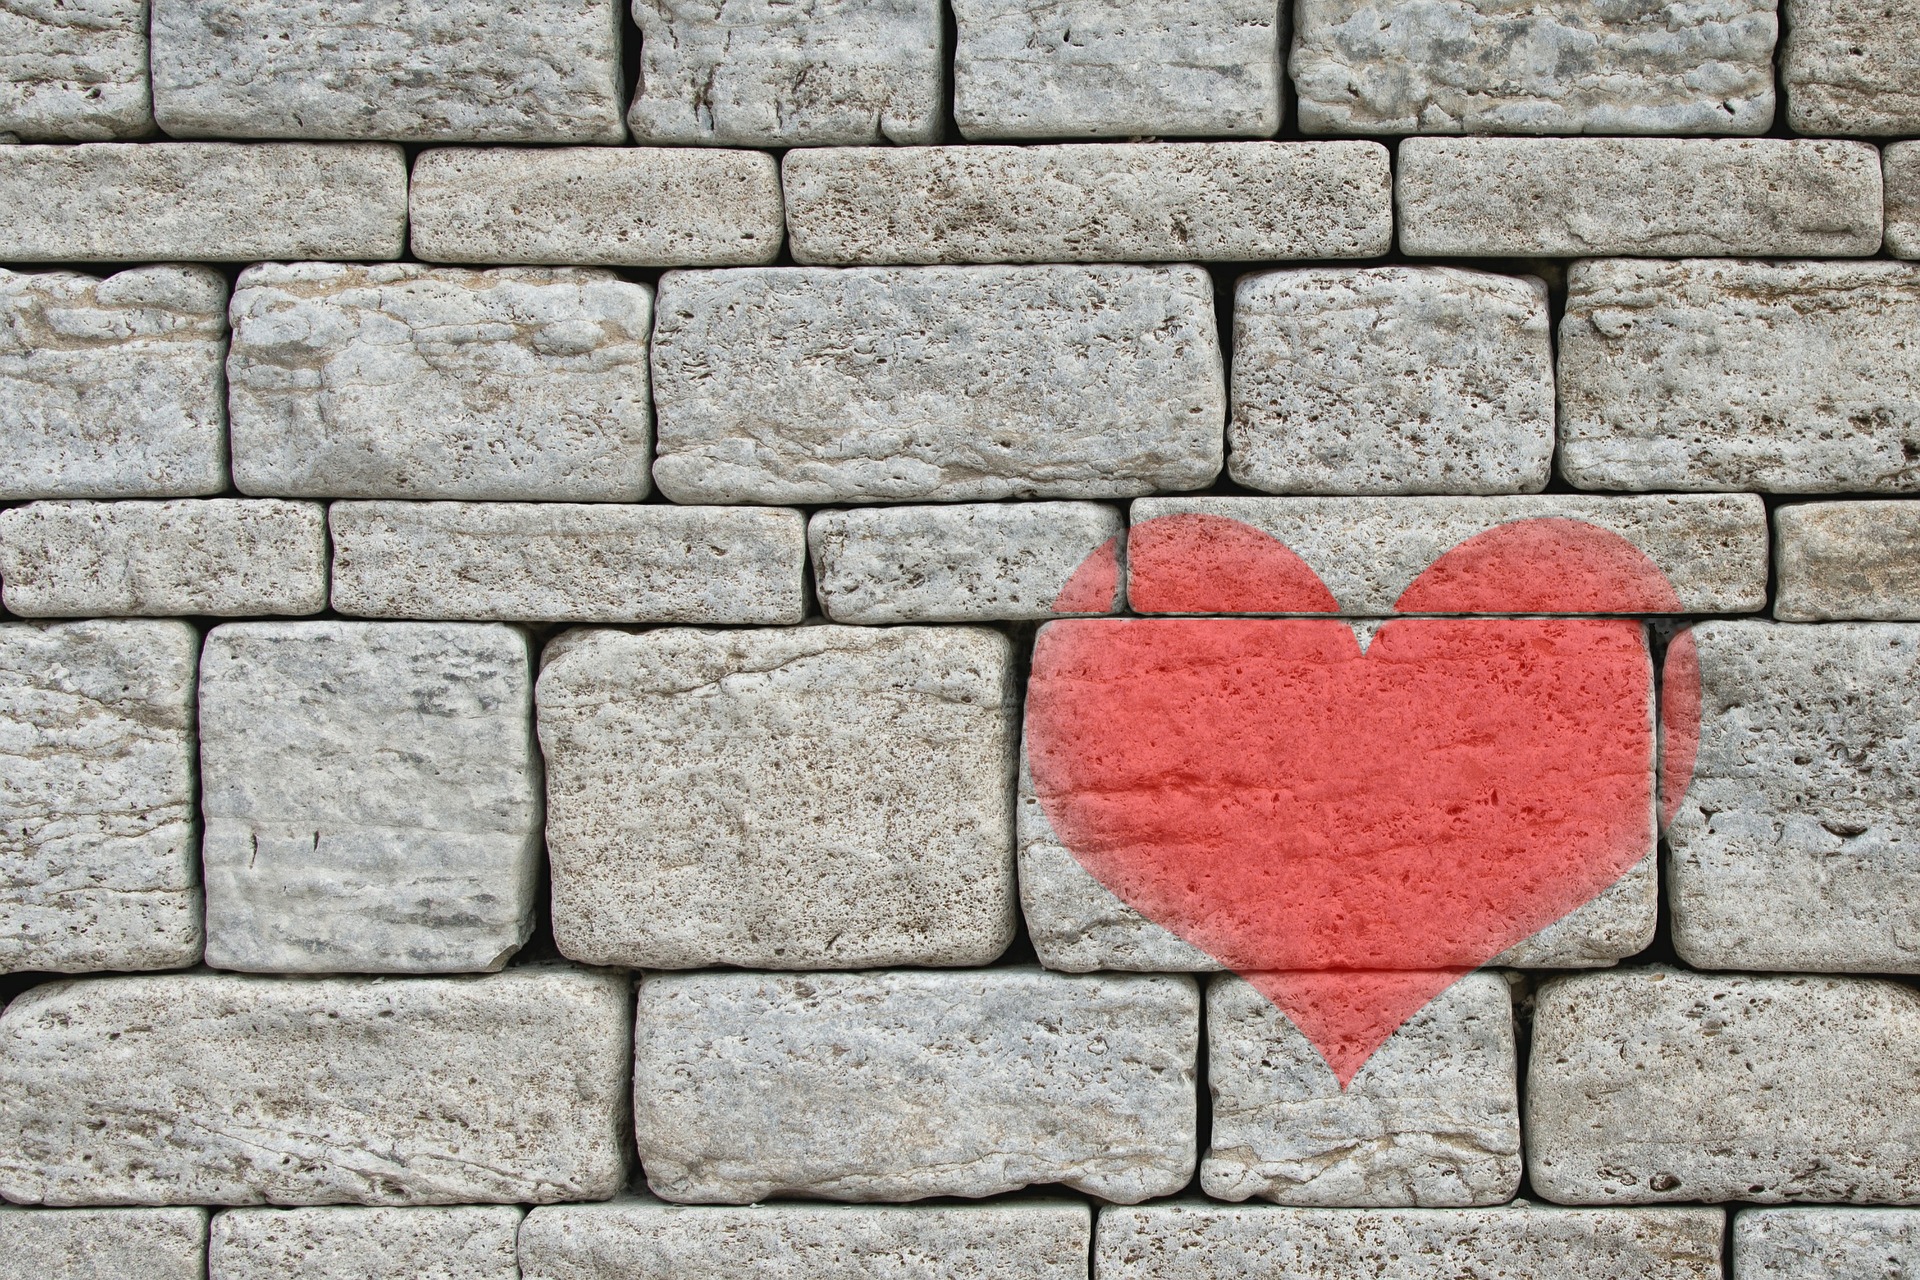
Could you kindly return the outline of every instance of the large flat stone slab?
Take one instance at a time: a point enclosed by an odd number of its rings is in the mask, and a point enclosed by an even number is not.
[[[1839,0],[1785,0],[1787,34],[1781,52],[1781,74],[1787,97],[1786,123],[1798,133],[1879,136],[1911,135],[1920,132],[1920,50],[1915,47],[1914,32],[1920,25],[1920,5],[1913,0],[1884,0],[1879,4],[1861,5]]]
[[[198,1208],[27,1209],[9,1206],[0,1209],[0,1266],[9,1275],[37,1280],[206,1280],[207,1210]]]
[[[78,4],[12,5],[0,11],[0,132],[27,142],[82,142],[141,137],[153,132],[148,75],[147,0],[87,0]]]
[[[1888,252],[1894,257],[1906,259],[1920,258],[1920,142],[1893,143],[1882,149],[1886,207],[1885,243]]]
[[[1772,615],[1781,621],[1882,620],[1920,620],[1920,504],[1898,499],[1781,504],[1772,510],[1776,591]]]
[[[525,1212],[515,1205],[441,1207],[386,1207],[240,1208],[222,1212],[213,1219],[206,1261],[206,1280],[366,1280],[373,1277],[461,1278],[465,1280],[521,1280],[517,1259],[517,1233]]]
[[[1745,1209],[1734,1216],[1730,1243],[1733,1274],[1746,1280],[1883,1280],[1920,1267],[1920,1211],[1882,1208],[1794,1208]]]

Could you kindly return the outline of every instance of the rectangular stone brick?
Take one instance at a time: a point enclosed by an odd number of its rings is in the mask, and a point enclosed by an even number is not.
[[[201,669],[199,709],[209,965],[256,972],[454,972],[500,968],[531,931],[541,832],[540,767],[531,736],[532,659],[527,636],[511,627],[455,624],[327,622],[225,624],[207,634]]]
[[[824,613],[838,623],[1035,621],[1063,613],[1105,613],[1124,605],[1119,556],[1126,519],[1118,508],[1096,503],[1042,502],[828,510],[813,515],[808,530],[816,586]]]
[[[662,277],[653,352],[658,437],[654,478],[661,492],[676,503],[819,503],[881,501],[987,501],[1013,497],[1108,498],[1208,485],[1221,469],[1224,386],[1209,279],[1201,267],[1035,266],[674,272]]]
[[[521,1280],[516,1257],[518,1230],[525,1212],[517,1206],[409,1207],[240,1208],[222,1212],[213,1219],[206,1261],[206,1280],[373,1280],[380,1277],[458,1280]]]
[[[26,1209],[0,1206],[0,1271],[23,1280],[205,1280],[208,1211],[197,1208]]]
[[[390,1204],[539,1203],[613,1197],[623,1184],[630,997],[626,976],[556,967],[526,967],[484,977],[389,980],[338,977],[292,980],[200,972],[47,983],[16,997],[0,1017],[0,1193],[18,1203]]]
[[[1005,949],[1015,930],[1010,797],[1016,717],[1011,648],[1004,635],[973,628],[873,629],[818,626],[777,631],[572,631],[547,645],[537,696],[540,739],[547,764],[553,932],[563,954],[591,963],[657,968],[733,965],[788,969],[989,963]]]
[[[1781,55],[1782,77],[1787,96],[1787,124],[1798,133],[1894,136],[1920,133],[1920,50],[1914,35],[1920,28],[1920,4],[1913,0],[1888,0],[1866,5],[1839,0],[1784,0],[1787,32]]]
[[[1261,260],[1372,257],[1389,250],[1392,232],[1390,163],[1385,148],[1370,142],[1246,142],[896,148],[824,148],[793,151],[782,160],[782,175],[793,257],[798,262],[832,264]]]
[[[1890,262],[1758,262],[1696,260],[1679,262],[1585,261],[1571,268],[1559,346],[1561,473],[1577,487],[1619,489],[1758,489],[1791,493],[1920,490],[1920,349],[1911,338],[1920,320],[1920,267]]]
[[[804,618],[805,517],[795,510],[558,503],[334,503],[329,514],[334,546],[332,599],[335,610],[355,616],[481,620],[796,624]]]
[[[699,149],[574,147],[570,148],[449,148],[426,151],[415,160],[410,191],[411,246],[415,255],[429,262],[646,267],[689,265],[732,266],[772,262],[781,252],[784,230],[777,161],[764,152]]]
[[[1920,503],[1898,500],[1782,504],[1773,510],[1776,591],[1772,616],[1783,621],[1823,621],[1841,619],[1920,620]]]
[[[1920,258],[1920,141],[1890,144],[1882,150],[1886,208],[1885,244],[1888,252],[1896,258],[1911,259]]]
[[[147,71],[148,55],[147,4],[144,0],[82,0],[78,3],[12,4],[0,9],[0,132],[28,142],[79,142],[141,137],[154,132]]]
[[[1554,979],[1536,997],[1525,1111],[1529,1178],[1536,1193],[1559,1203],[1594,1204],[1690,1201],[1909,1203],[1920,1198],[1920,1105],[1907,1082],[1920,1058],[1920,995],[1901,983],[1855,978],[1725,976],[1659,969],[1632,969]]]
[[[1879,1208],[1775,1208],[1743,1210],[1733,1217],[1731,1248],[1734,1275],[1743,1280],[1879,1280],[1920,1270],[1920,1213],[1910,1210]]]
[[[1189,1180],[1195,1161],[1199,992],[1190,978],[1069,976],[1015,968],[950,972],[902,971],[792,976],[724,972],[646,977],[640,991],[634,1078],[636,1122],[642,1165],[654,1194],[679,1202],[742,1204],[781,1194],[845,1200],[907,1200],[935,1196],[982,1197],[1031,1185],[1055,1183],[1125,1204],[1176,1191]]]
[[[210,5],[198,0],[152,0],[152,72],[154,111],[159,125],[172,137],[365,139],[410,142],[623,143],[619,5],[617,0],[522,0],[509,6],[450,0],[411,5],[384,0],[247,0],[243,8]]]
[[[0,877],[0,972],[168,969],[198,962],[201,952],[201,904],[195,831],[194,752],[194,680],[200,640],[193,628],[181,622],[87,621],[68,624],[0,624]]]
[[[324,508],[320,504],[261,500],[210,499],[157,502],[38,502],[0,512],[0,574],[7,611],[26,617],[88,616],[293,615],[320,612],[327,604],[327,538]]]
[[[0,260],[19,262],[91,262],[165,259],[241,262],[265,259],[382,259],[397,257],[405,245],[408,177],[405,152],[397,145],[369,143],[321,144],[287,143],[164,142],[136,144],[90,143],[73,146],[13,146],[0,148]]]
[[[1396,199],[1400,248],[1416,256],[1750,255],[1865,256],[1878,252],[1882,236],[1882,194],[1878,154],[1865,143],[1813,139],[1519,138],[1410,138],[1397,148]]]
[[[402,264],[299,263],[254,265],[241,274],[232,302],[233,337],[228,365],[234,480],[239,490],[254,495],[361,498],[535,499],[635,501],[648,495],[651,421],[647,356],[652,317],[652,289],[597,270],[522,268],[476,271]]]

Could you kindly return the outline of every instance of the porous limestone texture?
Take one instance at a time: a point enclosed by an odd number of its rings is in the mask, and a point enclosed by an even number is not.
[[[640,985],[633,1087],[640,1158],[653,1193],[677,1202],[742,1204],[786,1194],[832,1199],[900,1201],[936,1196],[978,1197],[1053,1182],[1120,1204],[1172,1193],[1189,1181],[1195,1161],[1199,992],[1192,979],[1167,976],[1067,976],[1019,967],[967,972],[889,972],[792,976],[734,973],[647,976]]]
[[[1576,487],[1611,489],[1760,490],[1791,493],[1920,490],[1920,352],[1912,337],[1920,318],[1920,266],[1889,262],[1763,262],[1690,260],[1674,262],[1598,261],[1572,266],[1559,344],[1560,472]]]
[[[1733,1217],[1731,1247],[1733,1274],[1745,1280],[1884,1280],[1901,1277],[1920,1269],[1920,1212],[1887,1208],[1772,1208],[1743,1210]]]
[[[1276,493],[1370,494],[1537,492],[1547,483],[1554,444],[1554,379],[1546,284],[1538,278],[1502,276],[1456,268],[1395,267],[1360,269],[1319,268],[1243,276],[1235,291],[1228,472],[1247,488]]]
[[[1199,266],[814,268],[669,273],[661,279],[652,357],[658,422],[654,480],[665,497],[683,503],[800,503],[997,500],[1013,497],[1107,498],[1204,487],[1221,469],[1225,390],[1209,278]]]
[[[7,445],[0,453],[0,500],[53,497],[171,497],[218,493],[227,486],[227,436],[222,367],[227,341],[227,284],[219,272],[203,267],[149,265],[102,278],[69,272],[18,273],[0,268],[0,428]],[[7,154],[20,148],[0,148],[0,170]]]
[[[119,1208],[29,1209],[0,1206],[0,1272],[24,1280],[206,1280],[205,1258],[208,1235],[208,1212],[201,1208]]]
[[[1920,258],[1920,142],[1902,142],[1886,146],[1882,152],[1886,210],[1885,247],[1893,257],[1908,259]]]
[[[15,998],[0,1017],[0,1193],[18,1203],[382,1204],[541,1203],[612,1197],[623,1184],[630,994],[625,975],[534,965],[483,977],[388,980],[342,977],[287,979],[196,972],[45,983]]]
[[[297,615],[321,611],[327,603],[327,538],[325,512],[321,504],[267,500],[210,499],[151,502],[41,501],[0,512],[0,574],[7,611],[24,617],[213,615],[218,616]]]
[[[1208,1079],[1212,1096],[1212,1146],[1201,1166],[1201,1184],[1208,1197],[1236,1202],[1257,1196],[1280,1204],[1336,1206],[1453,1206],[1501,1204],[1512,1198],[1522,1174],[1513,1011],[1506,980],[1483,971],[1462,978],[1399,1028],[1343,1089],[1314,1045],[1267,999],[1238,976],[1216,976],[1207,988]]]
[[[783,0],[633,0],[633,15],[642,32],[638,85],[626,121],[639,142],[778,147],[843,146],[886,142],[918,146],[940,141],[945,103],[945,43],[942,8],[936,0],[823,0],[798,6]]]
[[[590,963],[653,968],[688,968],[719,964],[787,969],[987,964],[1005,949],[1015,930],[1010,798],[1016,727],[1011,645],[1004,635],[984,629],[810,627],[793,631],[569,631],[547,645],[537,692],[539,734],[547,769],[553,930],[562,954]]]
[[[212,1220],[205,1280],[421,1280],[521,1280],[517,1262],[517,1233],[525,1212],[515,1205],[445,1207],[394,1207],[242,1208],[225,1211]]]
[[[1693,628],[1701,683],[1700,743],[1692,781],[1667,833],[1674,947],[1683,960],[1698,968],[1893,973],[1920,973],[1920,626],[1895,623],[1841,623],[1801,626],[1755,621],[1708,621]]]
[[[1897,499],[1783,504],[1772,511],[1776,584],[1773,616],[1781,621],[1878,620],[1920,620],[1920,504]]]
[[[1378,143],[1342,141],[810,149],[792,152],[783,159],[782,174],[792,255],[801,263],[850,264],[1256,260],[1371,257],[1387,252],[1392,236],[1390,157]]]
[[[734,1280],[746,1274],[771,1280],[806,1280],[827,1276],[847,1280],[1084,1280],[1093,1224],[1090,1206],[1082,1202],[1042,1200],[937,1206],[824,1205],[789,1203],[735,1207],[669,1205],[642,1198],[601,1204],[542,1207],[529,1214],[521,1234],[521,1276],[526,1280]]]
[[[374,143],[315,144],[293,143],[158,142],[0,147],[0,260],[19,263],[178,260],[244,262],[265,259],[384,259],[398,256],[405,245],[408,175],[405,152],[398,145]]]
[[[784,230],[777,160],[764,152],[702,149],[573,147],[569,148],[449,148],[426,151],[415,160],[410,191],[411,246],[415,255],[429,262],[563,264],[624,267],[753,265],[773,261],[781,252]]]
[[[1892,136],[1920,134],[1920,47],[1914,36],[1920,28],[1920,0],[1884,0],[1867,5],[1844,0],[1784,0],[1787,34],[1782,48],[1781,71],[1787,98],[1787,124],[1798,133]]]
[[[953,71],[953,112],[960,131],[968,140],[1168,136],[1266,137],[1281,126],[1281,7],[1263,0],[953,0],[957,34]]]
[[[507,5],[441,0],[251,0],[215,5],[201,0],[152,0],[152,79],[155,120],[170,136],[518,143],[623,142],[620,0],[523,0]]]
[[[1029,621],[1069,613],[1110,611],[1124,604],[1118,553],[1125,534],[1125,514],[1116,507],[1096,503],[1044,502],[1039,503],[901,507],[819,511],[807,527],[816,588],[824,614],[838,623]],[[1062,603],[1061,596],[1083,564],[1110,544],[1111,583],[1093,583]]]
[[[142,137],[153,131],[148,75],[147,0],[17,0],[0,7],[0,132],[27,142],[80,142]]]
[[[636,501],[649,493],[651,411],[647,362],[653,291],[603,270],[516,268],[478,271],[399,264],[303,263],[250,266],[240,277],[232,300],[232,347],[228,365],[234,483],[245,494],[301,497]]]
[[[1747,255],[1866,256],[1878,251],[1882,237],[1882,191],[1878,151],[1866,143],[1817,139],[1548,138],[1409,138],[1397,147],[1396,204],[1400,249],[1415,256]]]
[[[199,710],[207,899],[207,962],[214,967],[264,972],[453,972],[499,968],[531,930],[541,828],[540,768],[531,733],[532,660],[528,638],[515,628],[475,624],[319,622],[224,624],[207,634],[201,666]]]
[[[194,680],[200,638],[185,622],[87,621],[44,625],[0,624],[0,972],[168,969],[193,964],[201,955],[201,915],[194,807]]]
[[[556,503],[352,502],[333,504],[330,515],[334,549],[332,603],[337,611],[354,616],[545,622],[572,621],[792,625],[805,617],[805,517],[797,511],[748,508]]]
[[[1864,978],[1748,977],[1638,968],[1554,979],[1536,994],[1524,1119],[1528,1173],[1535,1193],[1560,1203],[1601,1204],[1694,1201],[1909,1203],[1920,1198],[1920,1105],[1907,1081],[1920,1054],[1920,995],[1904,984]]]
[[[1599,0],[1558,0],[1522,7],[1493,0],[1418,0],[1385,8],[1368,0],[1303,0],[1294,7],[1296,28],[1290,63],[1301,129],[1310,134],[1758,134],[1766,131],[1774,115],[1773,52],[1778,29],[1774,0],[1733,0],[1707,7],[1661,0],[1624,7]]]

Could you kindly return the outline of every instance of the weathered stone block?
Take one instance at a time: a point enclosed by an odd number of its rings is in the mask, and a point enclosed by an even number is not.
[[[1561,472],[1576,487],[1619,489],[1760,489],[1778,492],[1920,491],[1920,348],[1911,339],[1920,318],[1920,266],[1888,262],[1755,262],[1696,260],[1676,262],[1586,261],[1571,268],[1559,350]]]
[[[873,501],[980,501],[1019,497],[1108,498],[1205,486],[1221,469],[1224,392],[1210,281],[1199,268],[1040,266],[671,272],[661,280],[653,356],[657,413],[656,485],[676,503],[822,503]]]
[[[213,1218],[206,1262],[206,1280],[371,1280],[376,1277],[464,1280],[520,1280],[516,1251],[517,1233],[525,1212],[516,1205],[442,1207],[337,1207],[285,1209],[245,1208],[226,1211]]]
[[[1369,257],[1387,252],[1392,235],[1390,162],[1385,148],[1370,142],[1096,144],[1020,147],[828,148],[793,151],[783,159],[782,174],[792,251],[798,262],[834,264],[1256,260]]]
[[[1886,208],[1885,246],[1893,257],[1908,259],[1920,258],[1920,141],[1889,144],[1882,150]]]
[[[824,626],[784,631],[571,631],[548,645],[538,689],[539,729],[547,767],[554,934],[562,953],[588,962],[657,969],[728,965],[815,969],[895,964],[984,965],[1003,951],[1015,931],[1010,799],[1016,717],[1009,641],[994,631],[957,628],[869,629]]]
[[[1865,143],[1811,139],[1519,138],[1411,138],[1399,145],[1395,186],[1401,250],[1417,256],[1745,255],[1866,256],[1878,251],[1882,236],[1882,194],[1878,153]]]
[[[805,517],[791,510],[556,503],[352,503],[334,503],[330,516],[334,547],[332,599],[335,610],[355,616],[481,620],[797,624],[805,617]]]
[[[0,1194],[20,1203],[393,1204],[532,1203],[611,1198],[624,1183],[623,1133],[631,1008],[626,977],[559,967],[527,967],[483,977],[388,980],[337,977],[293,980],[201,972],[46,983],[17,997],[0,1016]]]
[[[681,1202],[743,1204],[783,1193],[846,1200],[906,1200],[946,1195],[976,1198],[1035,1184],[1056,1183],[1126,1204],[1177,1190],[1192,1176],[1196,1139],[1195,1085],[1200,993],[1190,978],[1066,976],[1024,968],[970,972],[891,972],[791,976],[733,973],[649,976],[641,983],[633,1083],[641,1162],[655,1195]]]
[[[1781,67],[1787,98],[1787,123],[1798,133],[1895,136],[1920,132],[1920,47],[1916,47],[1915,32],[1920,29],[1920,4],[1913,0],[1890,0],[1864,5],[1841,0],[1785,0],[1787,34],[1782,48]]]
[[[15,3],[0,9],[0,132],[28,142],[79,142],[141,137],[153,131],[148,76],[147,0],[81,0],[77,3]]]
[[[764,152],[696,149],[579,147],[573,148],[448,148],[423,152],[415,162],[410,191],[411,245],[416,256],[432,262],[566,264],[632,267],[691,265],[733,266],[768,263],[780,254],[784,230],[777,160]]]
[[[527,638],[515,629],[480,624],[319,622],[226,624],[208,633],[201,668],[199,709],[209,965],[262,972],[452,972],[499,968],[531,930],[541,828],[540,768],[531,733],[531,654]]]
[[[198,1208],[23,1209],[9,1206],[0,1209],[0,1271],[28,1280],[205,1280],[205,1261],[208,1232],[208,1211]]]
[[[1514,278],[1451,268],[1386,267],[1367,269],[1317,268],[1241,277],[1235,297],[1229,471],[1236,482],[1259,491],[1286,493],[1476,494],[1537,491],[1546,485],[1554,446],[1554,380],[1546,285],[1535,277]]]
[[[240,277],[232,302],[232,350],[228,361],[234,482],[246,494],[301,497],[637,500],[647,496],[651,415],[646,353],[652,320],[652,289],[596,270],[523,268],[476,271],[402,264],[301,263],[251,266]]]
[[[1823,621],[1841,619],[1920,620],[1920,503],[1901,500],[1785,503],[1773,510],[1776,593],[1772,616],[1783,621]]]
[[[1920,1269],[1920,1214],[1910,1210],[1879,1208],[1777,1208],[1743,1210],[1733,1217],[1731,1247],[1733,1274],[1745,1280],[1884,1280]]]

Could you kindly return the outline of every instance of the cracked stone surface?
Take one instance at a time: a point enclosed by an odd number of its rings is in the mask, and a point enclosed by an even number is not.
[[[1776,595],[1772,616],[1781,621],[1880,620],[1920,620],[1920,505],[1897,499],[1783,504],[1773,510]]]
[[[205,1261],[209,1218],[205,1208],[108,1208],[34,1209],[0,1206],[0,1266],[9,1275],[37,1280],[206,1280]]]
[[[1883,150],[1883,171],[1886,206],[1885,244],[1888,252],[1896,258],[1911,259],[1920,258],[1920,141],[1889,144]]]
[[[142,137],[153,132],[148,76],[147,0],[11,0],[0,6],[0,134],[10,133],[25,142],[80,142]]]
[[[1883,1280],[1909,1273],[1920,1266],[1920,1212],[1890,1208],[1776,1208],[1742,1210],[1732,1219],[1731,1252],[1734,1274],[1752,1280]]]
[[[525,1212],[517,1206],[402,1207],[239,1208],[224,1212],[213,1218],[205,1280],[370,1280],[375,1277],[415,1277],[426,1280],[521,1280],[516,1255],[517,1233]]]
[[[1782,79],[1787,95],[1787,122],[1797,133],[1891,136],[1920,132],[1920,50],[1914,35],[1920,28],[1920,0],[1883,0],[1875,4],[1859,4],[1841,0],[1784,0],[1787,32],[1781,52]]]

